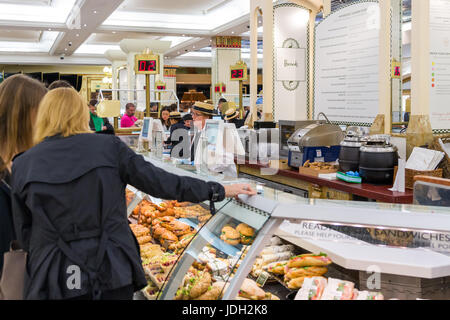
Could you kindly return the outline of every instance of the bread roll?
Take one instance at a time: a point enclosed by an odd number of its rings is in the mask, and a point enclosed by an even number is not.
[[[288,288],[291,289],[296,290],[301,288],[305,279],[305,277],[301,277],[293,279],[288,282]]]
[[[287,279],[292,279],[300,277],[316,277],[324,275],[328,270],[326,267],[305,267],[301,268],[293,268],[285,270],[286,274],[285,275]]]
[[[318,267],[330,265],[332,262],[330,258],[329,259],[326,255],[322,255],[304,254],[306,255],[301,255],[294,257],[291,258],[288,264],[289,269],[290,268],[298,268],[312,266],[318,266]]]

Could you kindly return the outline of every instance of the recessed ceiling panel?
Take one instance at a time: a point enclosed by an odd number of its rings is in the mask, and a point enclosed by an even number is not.
[[[150,1],[148,0],[125,0],[123,5],[120,8],[125,11],[144,12],[152,12],[172,14],[200,14],[204,12],[231,1],[227,0],[155,0]]]
[[[15,30],[2,30],[0,33],[0,41],[7,41],[28,42],[38,42],[40,41],[41,31],[37,31]]]
[[[122,32],[118,32],[116,33],[98,33],[92,34],[86,43],[89,44],[118,44],[121,40],[129,38],[132,39],[149,39],[154,40],[160,37],[144,33]]]
[[[47,6],[51,5],[52,0],[0,0],[0,3],[14,4],[17,5],[31,5],[35,6],[38,5]]]

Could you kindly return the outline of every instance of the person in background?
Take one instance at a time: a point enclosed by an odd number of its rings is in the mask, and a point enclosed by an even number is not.
[[[56,80],[49,85],[48,90],[53,90],[57,88],[73,88],[73,87],[68,81],[64,80]]]
[[[15,155],[25,151],[33,146],[33,138],[32,134],[38,107],[47,90],[42,83],[27,76],[21,75],[15,75],[5,80],[0,86],[0,192],[0,275],[3,267],[3,254],[8,251],[12,240],[16,240],[13,222],[13,217],[11,209],[11,181],[10,177],[11,173],[12,160]]]
[[[212,119],[212,117],[218,115],[213,105],[201,102],[196,102],[192,108],[192,115],[195,128],[198,130],[195,135],[191,148],[191,161],[194,161],[196,149],[201,135],[201,133],[204,129],[206,124],[206,120]]]
[[[256,195],[249,184],[227,185],[174,175],[155,166],[133,151],[117,137],[109,135],[97,135],[90,132],[88,124],[89,113],[84,102],[74,89],[60,88],[48,93],[40,103],[34,136],[35,146],[15,159],[12,171],[12,205],[18,239],[28,253],[27,270],[29,276],[25,282],[24,299],[41,300],[45,299],[88,300],[132,300],[134,292],[147,286],[147,281],[140,257],[138,244],[127,219],[125,189],[128,184],[154,197],[199,203],[208,200],[215,202],[241,194]],[[78,288],[68,286],[74,274],[67,271],[75,265],[79,268],[80,282]]]
[[[193,118],[191,114],[189,113],[185,115],[182,118],[184,125],[187,130],[191,130],[191,129],[193,126]]]
[[[173,140],[173,135],[176,130],[189,130],[185,125],[180,113],[176,111],[175,112],[171,112],[169,118],[171,124],[170,129],[170,136],[168,139],[166,143],[171,145],[172,149],[177,145],[182,142],[184,138],[181,136],[175,140]],[[178,158],[182,158],[183,156],[183,151],[181,150],[179,154],[180,155],[175,156]],[[171,157],[174,157],[174,156],[171,151]]]
[[[150,106],[150,112],[158,112],[158,103],[151,103]]]
[[[169,106],[169,107],[172,113],[173,112],[177,112],[178,111],[177,108],[178,110],[177,104],[173,104]]]
[[[164,130],[169,131],[171,125],[169,120],[170,114],[170,108],[166,106],[161,109],[160,119],[163,126]]]
[[[132,103],[128,103],[126,106],[126,111],[124,115],[122,116],[120,126],[121,124],[121,128],[126,128],[135,127],[135,124],[138,119],[134,116],[136,111],[136,106]]]
[[[220,98],[218,102],[218,115],[221,116],[222,119],[224,119],[224,104],[227,103],[227,100],[223,98]]]
[[[115,134],[113,126],[109,122],[108,118],[102,118],[98,117],[97,112],[96,114],[98,101],[94,99],[93,99],[89,101],[90,116],[90,120],[89,125],[92,131],[103,134]]]
[[[180,104],[180,110],[184,113],[190,113],[190,107],[188,103],[184,102]]]
[[[240,112],[233,107],[228,110],[227,111],[225,114],[224,119],[226,122],[227,123],[231,123],[235,124],[236,128],[238,129],[243,126],[243,120],[238,119]]]

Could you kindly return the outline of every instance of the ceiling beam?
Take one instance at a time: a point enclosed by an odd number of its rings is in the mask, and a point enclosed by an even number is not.
[[[62,37],[58,37],[50,51],[50,55],[62,55],[69,56],[73,54],[97,29],[121,4],[125,0],[85,0],[80,2],[79,3],[79,12],[75,6],[69,20],[75,19],[75,25],[73,29],[68,29]],[[68,21],[69,23],[73,21]]]

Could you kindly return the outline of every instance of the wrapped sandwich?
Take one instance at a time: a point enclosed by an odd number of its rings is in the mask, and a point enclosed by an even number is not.
[[[296,295],[295,300],[320,300],[325,289],[327,285],[327,281],[325,278],[321,277],[313,277],[311,278],[305,278],[303,285]]]
[[[291,268],[312,267],[313,266],[321,267],[330,265],[332,262],[330,258],[328,258],[326,254],[322,253],[318,254],[320,255],[310,254],[304,254],[296,256],[291,258],[287,266]]]

